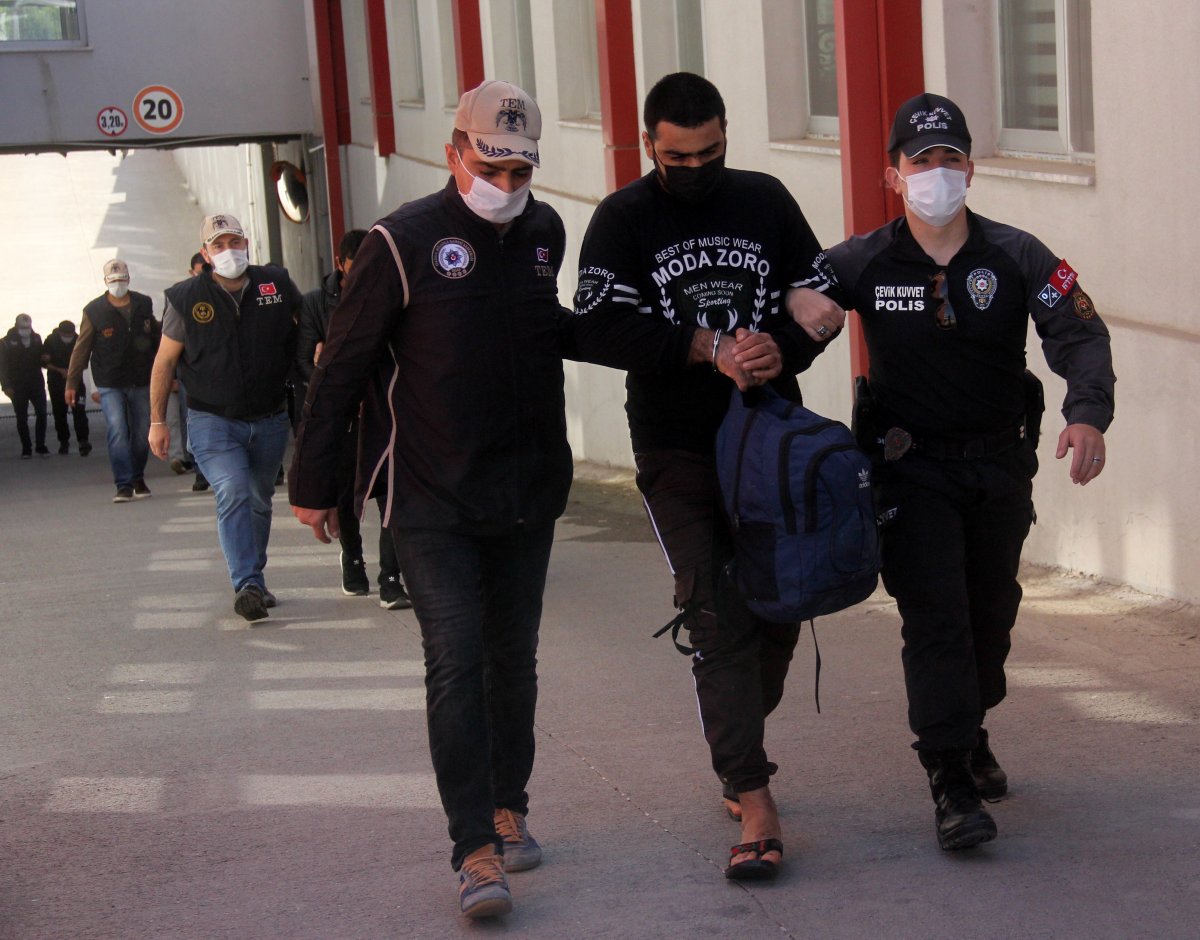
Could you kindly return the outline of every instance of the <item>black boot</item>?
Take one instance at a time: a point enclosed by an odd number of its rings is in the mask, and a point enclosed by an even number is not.
[[[945,850],[963,849],[994,839],[997,834],[997,827],[991,816],[983,808],[971,772],[969,763],[971,752],[966,750],[919,751],[918,755],[929,776],[930,787],[935,805],[935,822],[939,846]]]
[[[978,743],[971,753],[970,768],[980,797],[985,800],[996,801],[1002,798],[1007,792],[1007,775],[998,763],[989,746],[988,732],[982,726],[978,732]]]

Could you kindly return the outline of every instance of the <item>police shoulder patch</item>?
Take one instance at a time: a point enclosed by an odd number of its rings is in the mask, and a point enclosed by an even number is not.
[[[443,238],[435,244],[432,251],[432,261],[435,269],[440,275],[452,279],[459,279],[468,275],[473,270],[476,260],[475,250],[467,241],[457,238]]]
[[[1093,303],[1088,295],[1081,288],[1073,294],[1074,312],[1077,317],[1084,320],[1088,320],[1093,319],[1096,315],[1096,311]]]
[[[215,315],[214,308],[206,302],[199,302],[193,306],[191,313],[194,320],[199,323],[204,324],[211,322]]]

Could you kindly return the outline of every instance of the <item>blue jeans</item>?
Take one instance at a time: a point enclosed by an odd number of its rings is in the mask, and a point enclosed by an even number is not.
[[[280,468],[291,427],[285,411],[256,421],[238,420],[190,409],[187,416],[189,443],[198,468],[211,485],[216,501],[218,535],[234,591],[252,583],[265,590],[263,571],[266,566],[275,478]]]
[[[149,456],[148,439],[150,419],[149,386],[114,388],[99,387],[101,409],[105,420],[108,457],[117,488],[131,487],[135,481],[143,479],[144,471]]]
[[[494,810],[503,807],[525,815],[528,809],[527,784],[535,758],[534,717],[537,694],[536,656],[543,595],[554,527],[552,522],[533,527],[520,526],[496,536],[473,536],[453,532],[410,529],[394,529],[397,555],[421,630],[425,658],[428,737],[437,784],[454,845],[451,864],[457,871],[468,854],[487,844],[501,845],[493,824]]]

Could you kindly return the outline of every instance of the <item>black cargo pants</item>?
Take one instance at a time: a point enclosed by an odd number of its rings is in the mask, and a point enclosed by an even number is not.
[[[1033,519],[1032,478],[1037,468],[1036,454],[1024,444],[985,459],[935,460],[910,452],[895,462],[876,461],[874,481],[880,510],[896,510],[882,531],[882,577],[888,593],[895,598],[902,619],[903,659],[910,729],[918,736],[918,750],[972,749],[984,714],[1006,696],[1005,663],[1022,593],[1017,577],[1022,547]]]
[[[764,721],[781,701],[785,680],[801,625],[771,623],[758,618],[747,609],[723,571],[733,554],[731,537],[722,511],[713,455],[673,449],[636,454],[637,480],[652,524],[675,580],[675,606],[681,610],[690,604],[696,608],[687,621],[690,646],[695,650],[692,668],[703,729],[717,776],[739,793],[766,787],[777,766],[767,760],[764,744]],[[718,580],[722,580],[720,606],[722,616],[718,617]]]

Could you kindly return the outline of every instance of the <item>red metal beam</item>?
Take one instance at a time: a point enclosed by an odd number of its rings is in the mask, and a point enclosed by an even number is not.
[[[631,4],[630,0],[595,0],[598,47],[602,131],[605,150],[606,184],[610,193],[641,176],[640,152],[639,104],[636,83]]]
[[[395,127],[390,72],[385,0],[364,0],[368,59],[372,102],[378,155],[384,157],[395,153]]]
[[[332,250],[336,251],[345,230],[345,209],[340,157],[341,145],[349,139],[349,113],[346,89],[345,60],[340,0],[313,0],[314,26],[316,44],[321,130],[324,143],[323,153],[324,157],[329,223]],[[345,119],[345,133],[343,134],[343,115]]]
[[[459,95],[483,82],[484,78],[484,63],[480,12],[478,0],[452,0],[452,12],[456,58],[456,67]]]
[[[341,11],[341,0],[327,0],[329,11],[329,34],[328,38],[332,51],[332,79],[335,96],[337,144],[342,145],[350,144],[352,137],[352,130],[344,29]]]
[[[885,145],[890,132],[893,117],[900,104],[925,90],[921,9],[921,0],[877,0],[879,13],[881,104],[881,131]],[[885,189],[886,220],[895,217],[904,211],[900,197],[889,189]]]
[[[835,0],[835,27],[838,80],[844,221],[846,234],[865,233],[880,226],[903,211],[899,200],[885,188],[882,175],[887,164],[885,148],[893,114],[900,103],[923,90],[924,80],[920,0]],[[849,318],[852,375],[866,374],[870,364],[858,317]]]

